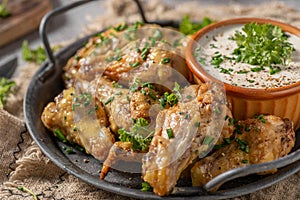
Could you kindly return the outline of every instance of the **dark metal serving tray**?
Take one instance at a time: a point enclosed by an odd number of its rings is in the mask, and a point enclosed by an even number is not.
[[[173,193],[166,197],[160,197],[151,192],[144,192],[140,190],[142,181],[140,174],[131,174],[112,170],[103,181],[98,177],[102,166],[101,162],[91,156],[76,150],[74,154],[66,154],[65,149],[68,145],[61,142],[54,137],[43,125],[40,118],[42,112],[46,104],[51,101],[65,88],[62,79],[62,69],[70,57],[74,55],[77,50],[82,47],[84,42],[87,41],[90,36],[85,37],[63,48],[54,55],[51,50],[46,33],[46,26],[51,17],[52,17],[93,0],[75,2],[67,6],[56,9],[46,15],[43,20],[40,27],[40,33],[46,49],[49,59],[44,62],[32,79],[24,100],[24,109],[26,124],[31,135],[34,140],[41,149],[45,155],[49,157],[55,164],[71,174],[90,184],[107,191],[121,195],[131,197],[142,199],[181,199],[184,197],[189,197],[189,199],[221,199],[239,196],[253,192],[270,186],[284,179],[300,170],[300,131],[298,130],[296,134],[296,144],[292,151],[288,156],[272,162],[253,165],[246,167],[231,170],[213,179],[203,187],[192,187],[189,181],[180,180]],[[148,23],[155,23],[164,26],[169,26],[178,27],[178,22],[172,21],[156,21]],[[278,172],[274,174],[261,176],[255,173],[278,167]],[[207,192],[221,183],[225,183],[217,192],[211,193]],[[135,0],[139,8],[143,21],[147,22],[138,0]]]

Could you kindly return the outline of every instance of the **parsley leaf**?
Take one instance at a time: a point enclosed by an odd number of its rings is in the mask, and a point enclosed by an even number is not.
[[[234,51],[233,54],[237,56],[235,60],[254,65],[269,66],[272,64],[287,64],[290,60],[292,53],[294,49],[293,45],[287,41],[287,36],[280,27],[270,24],[266,24],[248,23],[250,24],[245,24],[241,31],[237,31],[232,39],[235,40],[238,46]]]
[[[34,62],[38,64],[42,64],[47,58],[46,52],[44,48],[42,47],[38,47],[35,49],[30,49],[27,40],[24,40],[22,44],[22,54],[23,60],[31,62]],[[62,47],[59,45],[57,45],[53,47],[52,50],[54,52],[60,48]]]
[[[7,96],[8,96],[10,92],[11,94],[12,88],[12,87],[16,85],[16,83],[15,82],[3,77],[4,78],[0,78],[0,108],[4,108],[3,107],[6,101]]]
[[[186,35],[190,35],[193,34],[202,28],[214,22],[209,18],[205,17],[202,19],[202,23],[193,23],[190,19],[188,15],[187,15],[182,18],[182,19],[179,26],[179,31],[184,34]]]

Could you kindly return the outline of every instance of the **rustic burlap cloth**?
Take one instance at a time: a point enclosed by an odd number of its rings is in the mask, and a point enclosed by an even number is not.
[[[5,110],[0,110],[0,153],[1,157],[0,166],[0,199],[32,199],[33,197],[28,193],[18,190],[16,186],[23,186],[29,189],[37,195],[39,199],[128,199],[128,198],[109,193],[91,186],[83,182],[72,175],[66,173],[51,162],[40,150],[32,140],[24,124],[22,109],[22,101],[29,81],[38,66],[34,64],[29,64],[25,66],[19,66],[17,74],[14,78],[19,88],[15,95],[11,96]],[[207,16],[217,20],[239,16],[264,17],[273,18],[284,21],[296,26],[300,27],[300,13],[293,9],[281,3],[274,2],[266,4],[245,7],[236,4],[232,5],[215,7],[209,6],[203,6],[196,3],[183,3],[174,7],[167,6],[156,1],[147,1],[145,7],[147,11],[147,16],[152,19],[175,19],[180,20],[183,15],[188,14],[195,20],[200,20],[202,17]],[[131,0],[124,1],[112,0],[106,4],[109,13],[96,19],[91,19],[91,24],[82,32],[86,33],[101,29],[103,27],[114,24],[120,21],[134,21],[139,20],[136,9]],[[292,199],[290,200],[300,199],[300,171],[290,177],[266,189],[261,190],[251,194],[235,198],[236,199]]]

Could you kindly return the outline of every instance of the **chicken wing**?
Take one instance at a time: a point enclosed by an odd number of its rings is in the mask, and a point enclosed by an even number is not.
[[[259,119],[250,119],[238,122],[236,130],[237,133],[234,140],[231,143],[215,152],[211,155],[204,158],[195,164],[191,170],[192,182],[194,186],[202,186],[209,181],[220,174],[232,169],[249,165],[272,161],[284,156],[290,152],[295,142],[295,134],[293,130],[293,125],[291,121],[287,119],[282,119],[273,115],[263,116]],[[264,173],[275,173],[277,169],[275,169]]]
[[[108,153],[110,148],[114,142],[114,137],[110,130],[106,128],[108,121],[102,103],[96,100],[93,106],[91,102],[91,97],[89,93],[85,93],[79,94],[80,98],[76,100],[75,95],[75,90],[72,86],[71,88],[65,90],[55,98],[55,102],[51,102],[45,107],[41,117],[42,121],[47,128],[55,133],[58,131],[66,137],[69,142],[76,143],[85,148],[86,152],[91,154],[97,158],[101,160],[105,159]],[[92,119],[83,119],[79,122],[76,123],[76,116],[78,113],[76,112],[81,106],[86,107],[88,103],[92,106],[84,111],[88,112],[86,116],[93,114],[94,118]]]
[[[188,167],[198,156],[204,156],[216,142],[221,134],[222,128],[225,122],[225,118],[227,110],[226,99],[222,88],[217,85],[211,84],[203,84],[199,86],[191,86],[192,88],[186,89],[184,96],[188,97],[180,103],[173,107],[161,111],[158,115],[156,121],[155,133],[150,146],[149,152],[144,156],[142,168],[143,171],[142,178],[152,186],[155,193],[161,196],[167,195],[171,192],[177,181],[182,171]]]

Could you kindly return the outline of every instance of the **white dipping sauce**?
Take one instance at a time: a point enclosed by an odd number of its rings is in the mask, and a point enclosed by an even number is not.
[[[219,52],[222,56],[233,57],[232,52],[238,46],[234,40],[227,39],[234,36],[234,35],[237,30],[243,32],[242,30],[243,24],[240,25],[229,25],[225,27],[220,27],[204,35],[201,39],[197,41],[200,48],[196,48],[194,54],[195,58],[202,68],[208,72],[209,74],[225,83],[242,87],[255,88],[274,88],[292,84],[296,82],[300,81],[300,38],[294,35],[286,34],[289,35],[288,42],[292,43],[295,49],[292,54],[291,60],[287,66],[279,65],[272,65],[274,69],[279,66],[282,70],[272,75],[270,73],[269,67],[264,67],[264,69],[258,72],[252,72],[251,69],[259,66],[238,62],[234,60],[224,59],[219,68],[215,68],[215,66],[211,64],[211,59]],[[229,73],[228,74],[220,72],[222,68]],[[241,71],[248,72],[246,73],[241,73]]]

